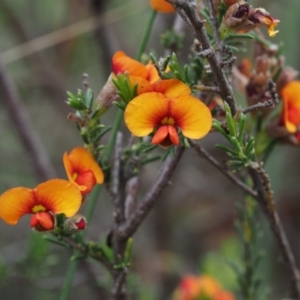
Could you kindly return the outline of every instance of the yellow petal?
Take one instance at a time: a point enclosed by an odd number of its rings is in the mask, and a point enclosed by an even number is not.
[[[131,132],[135,135],[139,137],[145,136],[151,133],[156,125],[159,125],[160,123],[168,114],[169,101],[161,93],[151,92],[142,94],[130,101],[125,110],[124,116],[126,125]]]
[[[198,99],[189,95],[183,96],[178,97],[171,101],[170,106],[170,116],[175,119],[176,125],[180,127],[184,136],[193,139],[197,139],[201,138],[207,134],[210,130],[212,125],[212,118],[211,113],[207,106],[202,102]]]
[[[51,211],[55,214],[63,213],[68,217],[72,216],[77,213],[80,207],[82,201],[82,197],[80,191],[75,184],[65,180],[59,179],[53,179],[40,184],[34,189],[35,205],[39,205],[45,207],[47,211]]]
[[[7,223],[11,225],[15,225],[23,215],[31,213],[34,205],[34,197],[33,190],[23,187],[17,187],[9,190],[3,193],[0,197],[0,217]]]
[[[181,95],[189,95],[191,92],[189,86],[180,81],[176,79],[170,79],[168,80],[162,80],[157,82],[153,85],[154,89],[156,92],[164,94],[167,98],[174,98]]]

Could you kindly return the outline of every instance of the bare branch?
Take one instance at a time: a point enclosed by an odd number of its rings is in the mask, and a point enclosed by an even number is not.
[[[216,15],[215,16],[214,9],[214,5],[212,0],[207,0],[210,16],[211,21],[213,25],[213,29],[214,33],[216,48],[216,57],[219,63],[222,59],[222,46],[220,38],[219,32]]]
[[[204,92],[212,92],[220,94],[218,93],[220,93],[220,89],[218,87],[212,86],[196,85],[195,85],[192,87],[196,90]]]
[[[245,183],[235,176],[228,170],[218,161],[212,156],[208,153],[206,149],[204,149],[201,145],[194,142],[190,140],[189,142],[192,148],[196,151],[198,155],[204,158],[208,161],[218,169],[228,178],[235,184],[238,186],[248,194],[255,198],[257,197],[257,192],[247,185]]]
[[[275,208],[275,204],[273,198],[273,194],[270,183],[269,178],[262,166],[257,164],[252,166],[249,170],[251,176],[257,190],[258,195],[256,198],[260,206],[264,212],[268,220],[273,233],[277,240],[281,251],[289,269],[291,276],[293,287],[293,297],[296,297],[296,299],[300,299],[300,274],[296,264],[294,256],[291,249],[284,230],[279,216]]]
[[[192,27],[194,35],[200,43],[204,52],[208,54],[206,57],[209,63],[211,70],[216,82],[218,85],[220,90],[220,94],[223,100],[227,102],[231,109],[232,114],[235,115],[237,109],[236,104],[233,98],[232,91],[227,79],[222,69],[214,51],[211,45],[202,21],[201,20],[195,8],[194,1],[190,0],[166,0],[172,4],[180,16]]]
[[[55,171],[48,156],[47,152],[43,146],[39,138],[35,132],[31,123],[25,107],[24,107],[13,82],[2,63],[1,56],[0,59],[0,93],[2,94],[2,98],[12,121],[17,129],[17,131],[25,149],[26,149],[26,153],[29,159],[30,164],[34,170],[36,176],[38,180],[46,180],[55,177]]]
[[[276,84],[270,79],[268,82],[268,88],[271,98],[268,100],[264,102],[259,102],[253,105],[243,109],[242,112],[243,113],[245,114],[254,110],[262,109],[267,108],[274,108],[276,103],[279,103],[278,95],[276,91]]]
[[[126,222],[126,223],[119,228],[119,235],[125,238],[131,237],[148,214],[155,203],[157,201],[158,197],[164,189],[167,186],[182,155],[185,148],[178,146],[175,151],[174,157],[171,158],[169,157],[162,168],[155,182],[151,186],[149,190],[134,212],[132,214]]]

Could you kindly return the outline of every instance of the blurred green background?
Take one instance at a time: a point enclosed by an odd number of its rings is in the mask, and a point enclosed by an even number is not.
[[[111,71],[111,57],[115,51],[122,50],[134,58],[151,10],[147,0],[54,0],[50,1],[42,0],[0,0],[0,43],[1,59],[8,74],[12,78],[21,100],[21,110],[29,116],[33,133],[40,141],[57,177],[66,178],[62,162],[63,153],[82,143],[75,127],[66,117],[70,110],[65,103],[67,90],[74,92],[82,86],[82,73],[89,73],[89,83],[97,96]],[[134,243],[132,274],[129,279],[133,299],[168,299],[183,274],[205,272],[218,278],[227,289],[237,290],[235,275],[227,263],[228,259],[240,260],[241,251],[233,223],[236,217],[235,203],[244,201],[242,192],[206,162],[188,151],[176,172],[171,185],[163,194],[150,216],[137,233]],[[32,232],[29,227],[29,218],[24,217],[16,226],[10,226],[1,221],[0,226],[0,300],[57,299],[66,273],[70,251],[48,243],[42,239],[42,234]],[[281,146],[276,149],[267,165],[284,225],[300,266],[300,232],[299,171],[300,151],[297,147]],[[15,186],[33,187],[42,181],[36,174],[16,128],[6,102],[0,89],[0,192]],[[269,1],[249,1],[252,5],[265,8],[281,21],[278,26],[279,34],[274,38],[274,42],[283,44],[287,63],[300,71],[299,0]],[[286,270],[278,258],[277,248],[266,224],[261,222],[264,229],[263,248],[266,254],[264,263],[261,267],[264,279],[272,288],[270,299],[281,299],[288,288]],[[70,299],[99,299],[103,288],[110,285],[110,280],[101,266],[91,261],[80,263],[75,277]],[[112,209],[109,197],[104,192],[97,204],[94,218],[88,229],[88,239],[100,240],[105,238],[111,226]],[[155,50],[158,56],[164,53],[159,43],[161,34],[173,24],[174,14],[158,14],[147,50]],[[155,177],[159,164],[155,163],[144,170],[141,185],[143,191]],[[209,135],[202,142],[215,155],[221,155],[213,146],[218,137]],[[117,110],[113,109],[104,117],[103,122],[110,124]],[[185,61],[189,44],[180,54],[180,60]]]

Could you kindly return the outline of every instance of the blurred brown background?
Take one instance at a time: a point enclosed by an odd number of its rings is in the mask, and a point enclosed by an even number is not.
[[[81,75],[88,72],[90,85],[97,95],[110,73],[111,57],[115,51],[122,50],[131,56],[135,55],[151,10],[147,0],[54,0],[50,1],[42,0],[0,0],[0,57],[6,72],[13,82],[20,98],[19,108],[28,116],[33,131],[42,147],[41,151],[49,161],[49,168],[53,168],[56,177],[66,178],[62,163],[62,153],[82,144],[74,124],[65,118],[70,109],[65,104],[67,90],[74,92],[81,87]],[[243,193],[204,160],[187,151],[176,172],[171,185],[163,194],[147,221],[139,230],[134,242],[132,274],[129,279],[134,299],[168,299],[183,274],[205,272],[216,276],[227,289],[237,290],[235,275],[226,262],[227,259],[240,259],[241,253],[233,224],[236,216],[235,203],[243,201]],[[42,239],[40,234],[30,231],[28,218],[23,218],[16,227],[0,222],[0,299],[50,300],[58,298],[68,264],[69,251],[47,243]],[[281,215],[299,265],[300,261],[300,199],[299,170],[300,152],[298,148],[283,146],[277,148],[267,164]],[[4,93],[0,89],[0,192],[15,186],[33,187],[43,180],[36,173],[25,146],[20,137]],[[300,71],[299,0],[269,1],[249,1],[252,5],[264,7],[281,21],[278,27],[280,31],[273,42],[283,43],[287,63]],[[91,261],[79,265],[70,299],[98,299],[102,288],[111,284],[102,267]],[[273,295],[269,299],[280,299],[287,289],[285,268],[280,263],[275,245],[266,225],[263,221],[264,235],[262,246],[266,253],[265,261],[261,267],[264,280],[273,287]],[[104,240],[111,224],[112,210],[109,197],[103,192],[97,206],[94,217],[89,227],[88,239]],[[155,50],[158,55],[163,55],[163,50],[159,44],[160,35],[173,24],[174,14],[158,14],[147,50]],[[144,169],[141,185],[143,191],[155,177],[159,162]],[[222,160],[221,153],[212,146],[219,137],[212,135],[203,139],[203,144]],[[115,108],[103,118],[103,123],[110,123],[116,111]],[[181,61],[185,61],[189,45],[179,54]]]

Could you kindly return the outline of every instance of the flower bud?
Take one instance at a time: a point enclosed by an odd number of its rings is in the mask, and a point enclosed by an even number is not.
[[[111,107],[113,103],[118,97],[116,88],[112,81],[112,76],[110,75],[107,81],[101,90],[98,96],[97,95],[96,103],[98,104],[99,108],[104,110],[105,111]]]
[[[66,231],[69,233],[73,233],[86,229],[87,225],[87,222],[84,216],[80,214],[77,214],[65,220],[63,226],[65,231]]]

